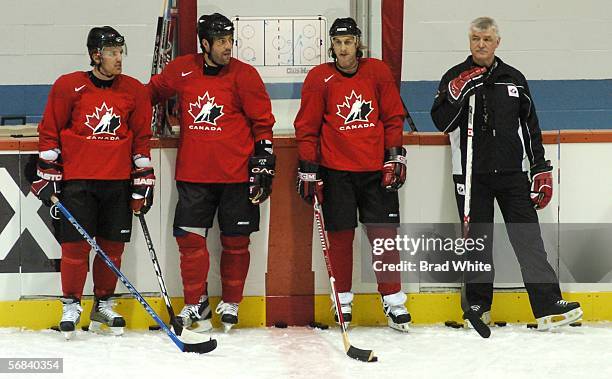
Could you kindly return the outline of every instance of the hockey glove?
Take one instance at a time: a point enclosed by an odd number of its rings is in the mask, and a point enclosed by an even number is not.
[[[307,203],[312,204],[314,203],[314,197],[316,193],[319,203],[323,203],[323,182],[318,172],[319,165],[315,163],[304,161],[300,161],[297,176],[296,188],[298,193]]]
[[[249,199],[254,204],[259,204],[265,201],[270,195],[272,191],[272,183],[275,173],[275,156],[272,149],[272,142],[268,140],[260,140],[255,145],[255,155],[249,159],[248,170],[249,168]]]
[[[152,206],[154,193],[155,179],[154,171],[152,167],[144,167],[140,168],[136,167],[131,173],[132,187],[132,198],[130,204],[131,208],[134,213],[141,213],[146,214]]]
[[[531,189],[530,196],[536,210],[540,210],[545,208],[551,200],[553,193],[553,183],[552,172],[553,168],[550,161],[546,161],[544,164],[532,167],[531,172]]]
[[[482,67],[474,67],[470,69],[463,72],[458,76],[449,82],[448,87],[448,94],[447,98],[451,104],[461,104],[467,91],[475,85],[474,83],[481,79],[482,79],[482,75],[486,72],[486,68]]]
[[[406,151],[404,147],[393,147],[385,151],[385,162],[382,171],[382,179],[381,184],[388,192],[394,192],[403,186],[406,178],[406,157],[405,159]]]
[[[46,206],[52,206],[51,196],[61,193],[61,182],[63,178],[63,169],[62,164],[57,161],[51,161],[39,158],[37,166],[37,171],[38,179],[33,182],[31,186],[31,192]]]

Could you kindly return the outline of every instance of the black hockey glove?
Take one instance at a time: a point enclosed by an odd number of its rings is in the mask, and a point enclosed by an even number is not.
[[[52,204],[51,197],[60,193],[61,191],[61,182],[63,178],[63,169],[62,165],[58,160],[52,161],[46,160],[39,158],[37,166],[37,171],[38,179],[33,182],[31,186],[31,192],[46,206],[50,207]]]
[[[314,203],[314,197],[316,193],[319,203],[323,203],[323,181],[320,177],[318,164],[306,161],[300,161],[297,176],[296,188],[298,193],[307,203],[312,204]]]
[[[270,195],[272,191],[272,183],[275,173],[275,156],[273,153],[272,142],[268,140],[261,140],[255,143],[255,155],[249,159],[248,170],[249,168],[249,199],[254,204],[259,204],[265,201]]]
[[[155,179],[154,171],[152,167],[144,167],[142,168],[136,168],[131,172],[132,188],[132,198],[130,204],[131,208],[134,213],[141,213],[146,214],[152,206],[154,193]]]

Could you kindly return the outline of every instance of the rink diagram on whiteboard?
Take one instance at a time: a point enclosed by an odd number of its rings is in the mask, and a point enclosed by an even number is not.
[[[278,73],[301,73],[301,67],[306,66],[306,70],[314,66],[326,62],[326,39],[322,37],[321,33],[327,31],[326,18],[318,16],[296,18],[288,17],[282,18],[276,17],[272,18],[258,17],[235,17],[233,21],[235,26],[235,36],[234,57],[254,66],[284,68]],[[295,66],[295,70],[290,69]]]

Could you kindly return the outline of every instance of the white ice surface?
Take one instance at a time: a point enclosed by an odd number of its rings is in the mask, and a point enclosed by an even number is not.
[[[568,327],[545,333],[529,330],[523,325],[512,325],[502,328],[496,327],[488,340],[482,339],[472,330],[446,328],[442,326],[414,326],[407,335],[387,328],[357,327],[349,331],[351,343],[358,348],[374,350],[379,359],[378,363],[363,363],[349,359],[343,351],[341,335],[336,328],[323,331],[300,327],[282,329],[268,328],[232,330],[229,334],[213,333],[219,344],[215,351],[204,355],[180,352],[163,332],[127,331],[123,337],[102,336],[79,331],[73,340],[65,341],[60,333],[52,331],[23,331],[13,328],[0,329],[0,357],[64,357],[64,373],[44,375],[50,378],[131,378],[171,379],[186,378],[313,378],[322,379],[345,378],[487,378],[612,378],[612,323],[602,323],[573,328]],[[35,374],[0,374],[9,379],[21,377],[42,377]]]

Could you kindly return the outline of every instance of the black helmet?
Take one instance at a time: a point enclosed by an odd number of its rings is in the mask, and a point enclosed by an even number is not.
[[[340,35],[351,35],[359,37],[361,36],[361,31],[358,27],[356,21],[352,18],[348,17],[346,18],[338,18],[335,20],[330,28],[329,34],[331,38],[332,37]]]
[[[234,25],[228,18],[218,13],[207,15],[202,15],[198,21],[198,35],[200,43],[202,39],[206,39],[211,45],[213,37],[219,37],[229,35],[233,35],[234,31]]]
[[[109,26],[105,26],[101,27],[96,27],[92,28],[88,34],[87,39],[87,47],[90,52],[96,49],[101,49],[106,46],[124,46],[125,40],[123,36],[117,31],[113,28]]]

